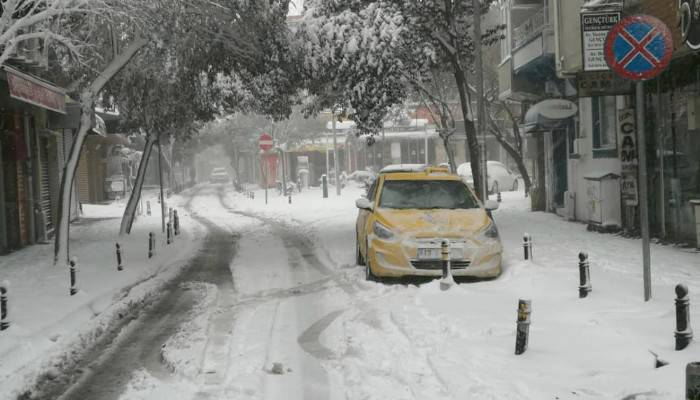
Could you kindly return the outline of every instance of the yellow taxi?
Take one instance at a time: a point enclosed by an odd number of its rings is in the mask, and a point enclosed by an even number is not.
[[[356,252],[357,264],[365,266],[366,279],[371,280],[384,277],[422,276],[442,276],[441,245],[444,240],[449,243],[452,276],[467,276],[483,278],[494,278],[501,274],[502,247],[497,228],[490,215],[490,211],[498,208],[498,203],[490,200],[484,205],[461,179],[446,168],[421,165],[392,165],[383,169],[367,191],[367,196],[357,200],[356,205],[359,211],[356,223]]]

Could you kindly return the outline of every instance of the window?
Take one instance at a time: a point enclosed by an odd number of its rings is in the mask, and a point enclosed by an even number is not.
[[[617,157],[617,142],[616,137],[617,133],[616,118],[616,96],[607,96],[603,97],[592,97],[592,126],[593,158],[612,158]]]
[[[392,180],[384,182],[380,199],[380,207],[395,209],[462,209],[479,208],[478,203],[466,186],[461,181],[443,180]]]

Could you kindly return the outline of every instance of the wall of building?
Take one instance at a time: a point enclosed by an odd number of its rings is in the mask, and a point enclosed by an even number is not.
[[[592,98],[580,98],[578,102],[579,108],[579,128],[577,138],[578,158],[570,158],[568,163],[569,167],[569,191],[575,194],[575,220],[586,222],[590,219],[588,185],[587,176],[605,173],[611,173],[619,175],[621,171],[620,161],[618,157],[608,158],[594,158],[593,151]],[[607,203],[616,208],[611,212],[619,214],[620,209],[619,191],[614,199]],[[621,104],[618,100],[618,109]]]

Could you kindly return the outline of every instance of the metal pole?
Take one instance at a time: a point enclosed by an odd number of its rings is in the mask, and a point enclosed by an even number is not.
[[[337,144],[336,120],[334,110],[332,112],[332,120],[333,142],[333,146],[334,168],[334,176],[336,188],[336,192],[337,196],[341,196],[341,186],[339,180],[339,168]]]
[[[483,99],[483,66],[481,44],[481,0],[472,0],[474,15],[474,31],[473,35],[475,62],[475,71],[477,112],[477,116],[475,120],[475,126],[477,135],[481,134],[482,142],[480,155],[481,169],[481,183],[480,192],[482,201],[486,201],[488,196],[486,140],[485,131],[483,124],[485,117]]]
[[[644,83],[639,80],[636,84],[636,102],[635,106],[637,114],[638,149],[639,169],[640,221],[642,237],[644,296],[645,301],[651,300],[651,282],[650,259],[650,243],[648,213],[647,167],[646,152],[645,121],[644,98]]]
[[[286,166],[285,157],[283,149],[282,149],[278,147],[280,157],[282,166],[282,172],[283,196],[287,194],[286,175]]]
[[[664,176],[665,146],[664,139],[666,118],[662,112],[661,89],[661,78],[657,78],[657,125],[659,137],[660,156],[659,161],[660,173],[659,178],[660,210],[660,225],[662,238],[666,238],[667,235],[666,230],[666,216],[665,181]]]

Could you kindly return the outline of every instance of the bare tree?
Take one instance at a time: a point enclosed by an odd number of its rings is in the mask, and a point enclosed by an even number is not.
[[[22,51],[18,52],[20,47],[30,52],[47,52],[49,47],[59,45],[63,47],[71,54],[77,57],[81,54],[83,43],[75,37],[62,31],[57,26],[65,18],[75,14],[89,14],[94,15],[105,12],[108,7],[103,0],[5,0],[0,3],[0,66],[15,56],[23,56]]]

